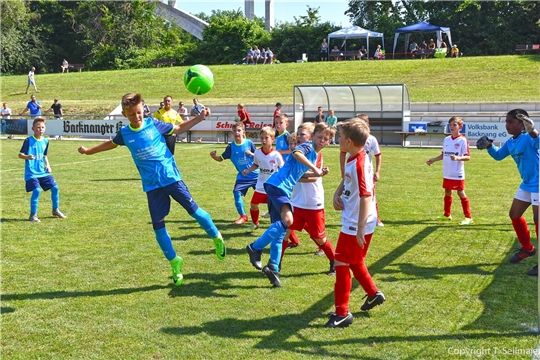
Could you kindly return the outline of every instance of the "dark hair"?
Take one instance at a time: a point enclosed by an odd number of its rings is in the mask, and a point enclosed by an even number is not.
[[[524,115],[528,117],[530,117],[529,116],[526,110],[518,108],[516,109],[510,110],[507,114],[507,116],[513,117],[513,118],[517,119],[517,115],[519,114]]]

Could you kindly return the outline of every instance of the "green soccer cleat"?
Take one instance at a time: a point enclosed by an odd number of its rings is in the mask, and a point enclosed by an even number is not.
[[[258,229],[260,225],[252,223],[247,226],[245,231],[247,232],[245,233],[252,233],[253,231]]]
[[[225,258],[226,254],[226,248],[222,237],[220,233],[217,237],[212,239],[215,247],[215,253],[219,260],[223,260]]]
[[[436,217],[436,220],[443,221],[450,221],[452,220],[452,216],[451,215],[447,217],[448,216],[443,215]]]
[[[177,256],[172,260],[170,260],[171,268],[173,276],[173,282],[175,286],[180,286],[183,282],[183,276],[181,272],[182,267],[183,263],[183,259],[182,258]]]

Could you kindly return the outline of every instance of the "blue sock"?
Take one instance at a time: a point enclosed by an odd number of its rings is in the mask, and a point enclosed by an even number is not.
[[[244,202],[243,204],[242,196],[240,192],[233,192],[235,201],[235,205],[238,213],[240,214],[238,215],[246,215],[244,207]]]
[[[209,214],[201,208],[199,207],[195,213],[189,215],[194,218],[207,234],[209,236],[212,238],[215,238],[219,236],[219,232],[217,228],[213,222]]]
[[[59,190],[58,185],[56,185],[50,189],[51,191],[51,196],[52,206],[53,210],[59,208]]]
[[[37,214],[38,207],[39,201],[39,197],[41,193],[41,189],[39,188],[33,189],[30,201],[30,213],[33,214]]]
[[[173,245],[170,237],[165,227],[163,227],[158,229],[154,229],[156,237],[156,239],[164,255],[169,261],[175,258],[177,255],[173,247]]]
[[[280,238],[282,243],[287,227],[283,221],[279,219],[279,221],[272,223],[266,231],[253,243],[252,248],[256,250],[262,250],[267,246]],[[278,255],[281,256],[281,253]]]
[[[273,270],[277,272],[279,271],[279,265],[281,260],[282,250],[282,244],[284,237],[286,233],[286,230],[280,234],[280,236],[273,240],[270,245],[270,255],[269,259],[268,266],[272,268],[273,266]]]

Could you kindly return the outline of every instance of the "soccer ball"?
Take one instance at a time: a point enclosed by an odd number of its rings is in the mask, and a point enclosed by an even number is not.
[[[240,116],[237,115],[237,117],[236,115],[234,119],[235,121],[236,122],[240,121]]]
[[[192,93],[196,95],[201,95],[206,93],[210,91],[214,84],[214,79],[213,74],[209,68],[203,65],[195,65],[188,68],[184,74],[184,84],[187,90]]]

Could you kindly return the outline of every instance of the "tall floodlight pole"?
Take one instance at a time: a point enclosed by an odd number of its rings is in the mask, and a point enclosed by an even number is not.
[[[254,0],[245,0],[245,17],[250,20],[253,20],[255,16],[254,9]]]
[[[268,32],[269,31],[274,27],[274,0],[265,0],[265,28]]]

